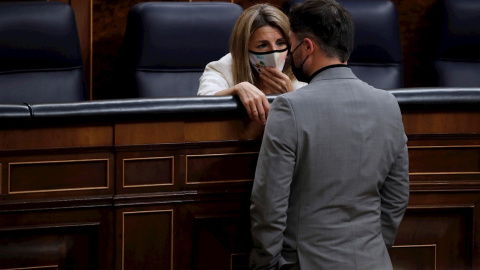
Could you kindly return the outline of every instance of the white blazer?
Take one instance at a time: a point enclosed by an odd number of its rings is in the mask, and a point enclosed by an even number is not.
[[[214,95],[215,93],[229,88],[234,86],[234,82],[232,72],[232,57],[230,52],[219,60],[211,62],[207,65],[204,72],[200,78],[200,83],[197,95],[200,96]],[[292,83],[295,89],[297,89],[306,85],[306,83],[293,80]]]

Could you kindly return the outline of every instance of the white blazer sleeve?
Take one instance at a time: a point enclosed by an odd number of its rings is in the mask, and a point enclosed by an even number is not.
[[[233,86],[232,65],[232,58],[230,53],[229,53],[217,61],[210,62],[206,67],[204,72],[200,78],[200,82],[198,91],[197,95],[199,96],[214,95],[215,93]]]
[[[294,79],[293,81],[292,79],[292,84],[295,90],[296,90],[304,86],[308,85],[307,83],[298,81],[299,80]]]

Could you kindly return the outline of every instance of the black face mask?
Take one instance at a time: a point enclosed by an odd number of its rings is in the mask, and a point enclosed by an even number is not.
[[[296,48],[290,53],[291,57],[291,65],[292,71],[294,75],[297,79],[298,81],[307,82],[309,81],[309,79],[307,75],[303,72],[303,65],[309,56],[306,57],[303,61],[299,67],[297,67],[295,66],[293,54],[299,47],[303,42],[302,40],[302,42],[298,44]]]

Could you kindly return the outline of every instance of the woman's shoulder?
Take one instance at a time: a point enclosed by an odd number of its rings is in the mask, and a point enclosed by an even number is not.
[[[203,73],[200,78],[199,89],[197,95],[213,95],[217,92],[231,87],[233,86],[233,77],[231,72],[232,58],[230,53],[229,53],[220,59],[209,63],[206,67]]]
[[[209,68],[214,69],[219,71],[223,71],[227,68],[230,68],[232,64],[232,58],[231,53],[229,53],[227,54],[218,60],[210,62],[211,63],[207,64],[207,69]]]
[[[307,84],[307,83],[299,81],[296,78],[292,80],[292,84],[295,90],[296,90],[309,84]]]

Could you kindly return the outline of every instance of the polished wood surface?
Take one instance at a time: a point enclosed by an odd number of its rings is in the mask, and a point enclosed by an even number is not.
[[[145,269],[145,262],[148,262],[148,269],[173,269],[173,245],[174,247],[173,222],[174,218],[173,214],[173,210],[164,210],[154,209],[156,210],[134,211],[123,211],[119,213],[121,217],[121,227],[122,233],[121,238],[122,242],[120,251],[121,255],[117,261],[117,265],[121,265],[121,269]],[[116,248],[120,248],[118,244]]]
[[[92,52],[93,48],[92,35],[93,24],[92,26],[93,10],[93,0],[51,0],[54,1],[63,2],[71,5],[73,9],[75,16],[80,43],[84,68],[86,86],[89,97],[91,100],[93,95],[92,86]],[[31,0],[23,0],[26,1],[33,1]],[[49,0],[41,0],[44,1],[51,1]]]
[[[246,269],[251,245],[249,229],[249,200],[262,131],[243,118],[197,118],[169,120],[117,122],[99,124],[50,124],[19,128],[2,127],[0,133],[0,269],[37,267],[45,269]],[[411,192],[408,208],[399,230],[394,247],[389,250],[395,269],[480,269],[479,247],[480,213],[480,129],[480,114],[475,111],[405,111],[403,113],[405,129],[409,138]]]
[[[185,141],[184,136],[184,122],[179,121],[177,122],[164,122],[142,123],[121,123],[115,125],[115,145],[119,146],[124,145],[137,145],[148,144],[171,143],[182,143]]]
[[[63,0],[64,2],[68,2],[72,7],[74,11],[77,25],[81,48],[84,67],[84,70],[87,90],[89,94],[89,98],[92,99],[93,97],[92,80],[92,58],[93,44],[92,37],[93,27],[92,23],[93,15],[93,0]]]
[[[0,150],[15,150],[38,149],[72,148],[77,147],[110,146],[113,144],[113,126],[103,125],[90,125],[88,126],[64,126],[44,127],[32,128],[8,129],[9,130],[0,129]]]
[[[442,111],[424,112],[426,111],[418,112],[408,112],[410,111],[402,113],[405,130],[407,134],[462,134],[476,134],[480,133],[480,126],[477,122],[480,116],[480,112]]]

